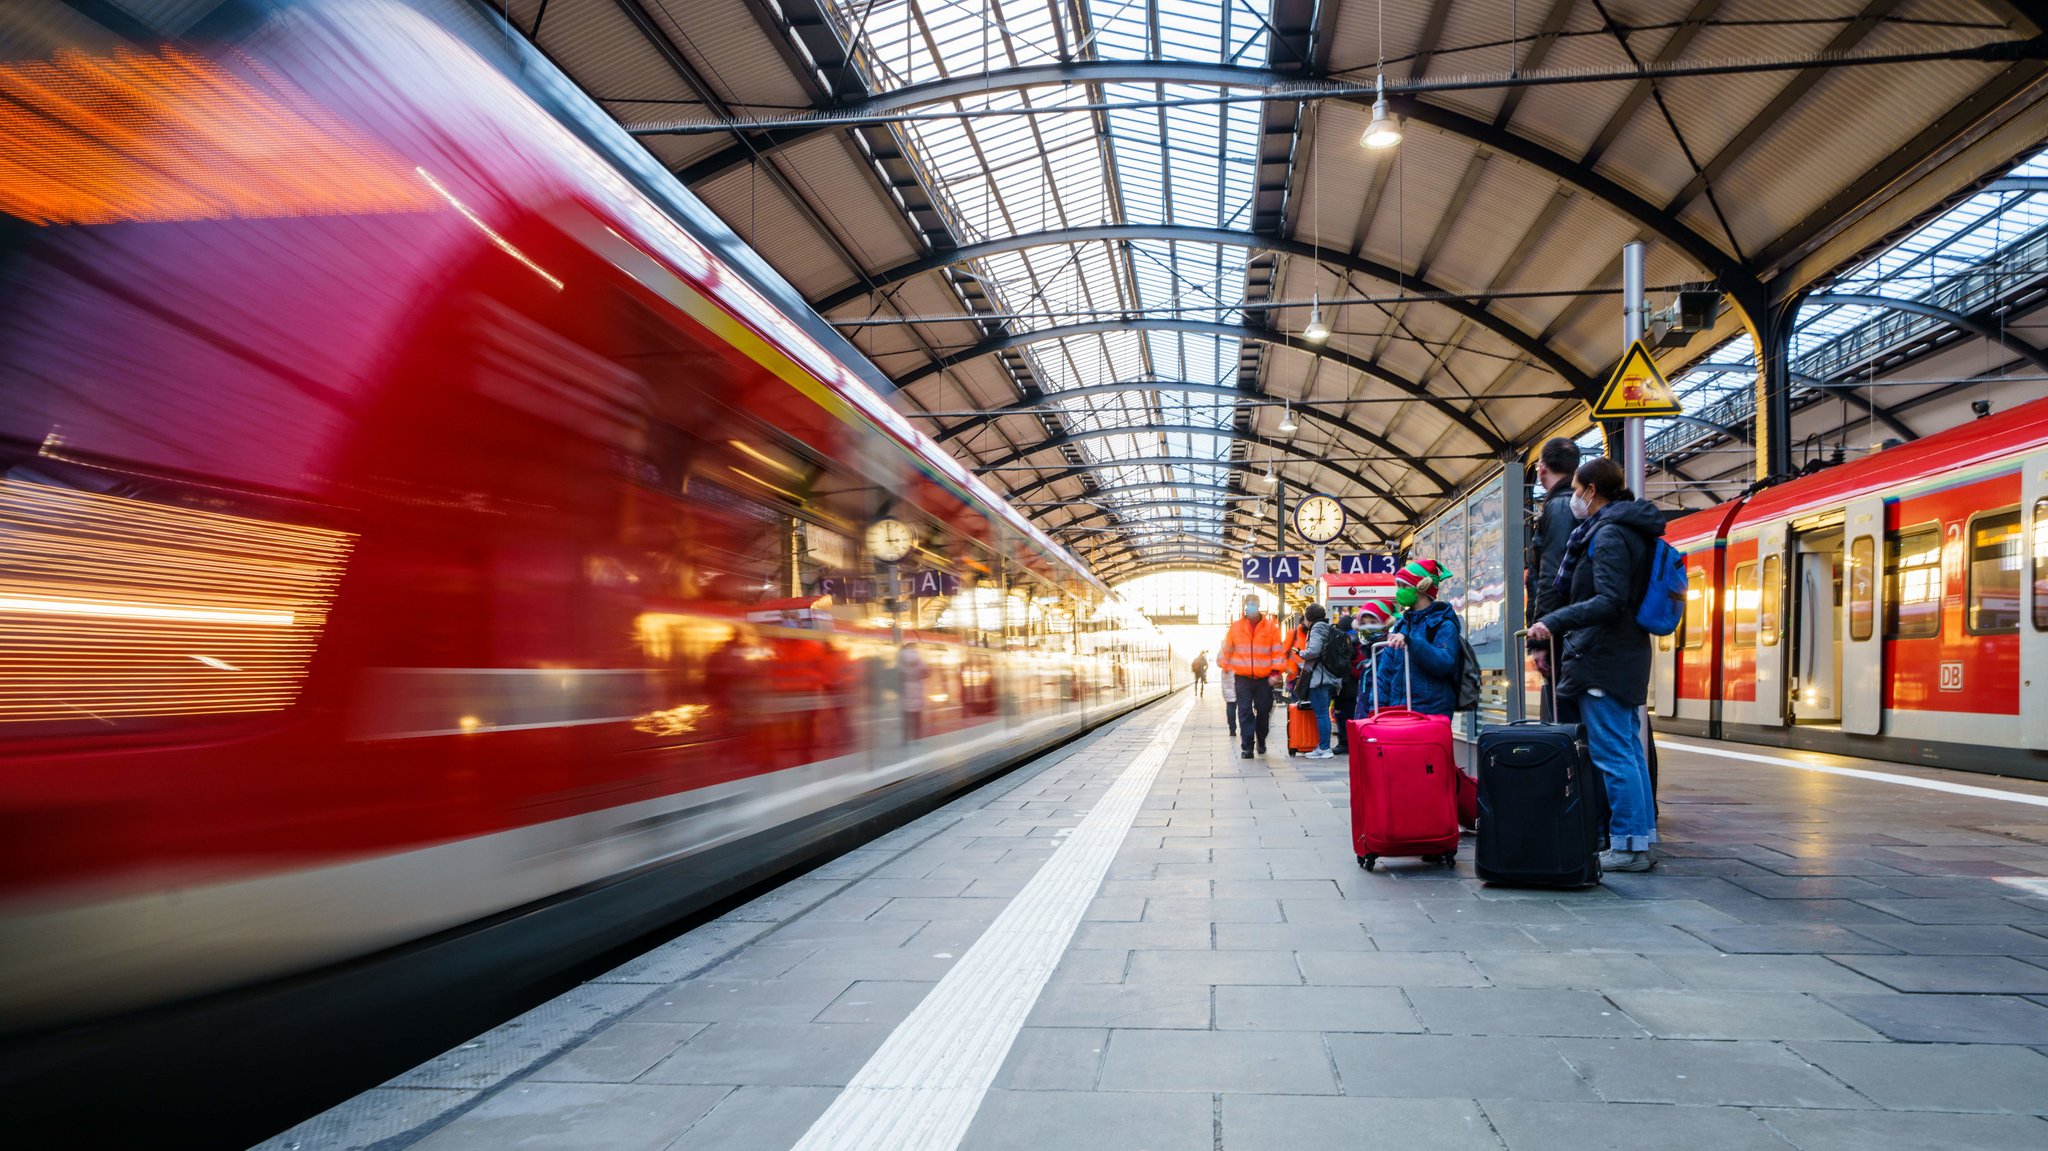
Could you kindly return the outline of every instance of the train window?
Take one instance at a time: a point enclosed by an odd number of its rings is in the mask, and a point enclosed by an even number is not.
[[[2036,631],[2048,631],[2048,497],[2036,502],[2033,509],[2032,567],[2031,575],[2034,587],[2034,598],[2031,623]]]
[[[1852,542],[1849,554],[1849,580],[1848,609],[1850,638],[1854,641],[1867,641],[1873,636],[1875,622],[1875,539],[1866,535]]]
[[[1940,530],[1937,524],[1889,534],[1887,541],[1885,624],[1885,636],[1889,639],[1923,638],[1937,635],[1940,628],[1940,606],[1942,583]]]
[[[1751,562],[1737,565],[1730,581],[1731,590],[1728,616],[1730,633],[1729,646],[1739,648],[1752,648],[1756,645],[1758,597],[1758,590],[1755,582],[1756,564]]]
[[[1765,557],[1762,566],[1761,586],[1759,590],[1756,629],[1763,646],[1775,646],[1778,642],[1782,588],[1781,569],[1781,557],[1775,554]]]
[[[1706,623],[1708,616],[1708,591],[1707,576],[1704,568],[1692,568],[1687,573],[1686,603],[1681,621],[1680,640],[1682,646],[1689,649],[1701,647],[1706,643]]]
[[[1973,634],[2008,633],[2018,630],[2022,563],[2021,532],[2018,508],[1977,517],[1971,522],[1967,600],[1967,630]]]

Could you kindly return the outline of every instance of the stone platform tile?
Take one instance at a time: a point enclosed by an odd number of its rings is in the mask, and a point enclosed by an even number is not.
[[[1114,1147],[1122,1151],[1171,1151],[1212,1147],[1215,1122],[1213,1101],[1208,1095],[1173,1092],[1065,1092],[991,1090],[960,1146],[961,1151],[1046,1151],[1078,1147]]]
[[[1946,924],[1942,925],[1896,924],[1886,925],[1856,924],[1851,929],[1910,955],[1960,955],[2048,957],[2048,939],[2017,927],[2003,924]]]
[[[654,1023],[620,1022],[613,1024],[538,1069],[528,1078],[533,1081],[630,1083],[710,1024],[700,1023]]]
[[[856,981],[851,977],[792,978],[753,980],[697,979],[666,989],[628,1017],[634,1023],[807,1022],[842,995]]]
[[[1648,1032],[1608,997],[1596,992],[1553,988],[1491,988],[1415,987],[1405,992],[1428,1030],[1435,1034],[1596,1037],[1644,1037]]]
[[[1027,1021],[1027,1026],[1050,1027],[1185,1029],[1208,1029],[1212,1024],[1211,988],[1204,984],[1147,984],[1050,983],[1044,989]]]
[[[694,1151],[698,1148],[714,1148],[718,1151],[786,1151],[795,1144],[840,1093],[836,1087],[741,1087],[727,1094],[709,1113],[692,1125],[668,1151]]]
[[[1481,1106],[1510,1151],[1629,1151],[1693,1149],[1720,1151],[1788,1151],[1793,1146],[1753,1111],[1739,1107],[1620,1104],[1555,1103],[1486,1100]],[[1883,1145],[1874,1143],[1861,1146],[1859,1151]]]
[[[1342,1098],[1337,1097],[1224,1094],[1220,1111],[1220,1147],[1226,1151],[1353,1151],[1364,1146],[1398,1148],[1402,1151],[1501,1151],[1502,1145],[1476,1103],[1464,1099]]]
[[[1297,961],[1308,984],[1316,985],[1353,986],[1477,986],[1487,981],[1472,960],[1458,952],[1326,951],[1301,951],[1296,953]]]
[[[1959,955],[1841,955],[1836,961],[1899,991],[1947,993],[2018,994],[2048,993],[2048,970],[2004,956]]]
[[[1891,1039],[1917,1043],[1972,1043],[2048,1045],[2048,1010],[2026,998],[1999,995],[1851,994],[1822,996],[1830,1005]]]
[[[1877,1032],[1817,998],[1794,992],[1739,991],[1616,991],[1610,992],[1608,997],[1658,1039],[1784,1040],[1797,1039],[1876,1040],[1882,1037]]]
[[[494,1151],[515,1147],[543,1147],[566,1151],[659,1151],[668,1147],[730,1092],[729,1087],[708,1087],[533,1082],[510,1086],[414,1145],[422,1151]]]
[[[1966,1148],[1970,1151],[2037,1151],[2048,1144],[2048,1120],[2032,1116],[2010,1115],[1811,1111],[1758,1109],[1755,1114],[1799,1151],[1870,1151],[1881,1148]]]
[[[1661,1103],[1707,1106],[1764,1106],[1847,1109],[1871,1106],[1868,1101],[1778,1044],[1761,1042],[1713,1042],[1656,1039],[1636,1040],[1561,1039],[1550,1041],[1607,1103]]]
[[[856,1024],[721,1023],[706,1028],[641,1077],[641,1083],[752,1085],[757,1086],[844,1086],[880,1045],[893,1028],[886,1025]]]
[[[2011,1046],[1893,1043],[1795,1042],[1787,1045],[1790,1050],[1883,1107],[1898,1110],[1992,1112],[2048,1114],[2048,1057],[2028,1048]]]
[[[1326,1038],[1347,1096],[1372,1097],[1514,1099],[1597,1102],[1598,1097],[1546,1039],[1505,1036],[1372,1035],[1332,1034]]]
[[[1215,1092],[1238,1091],[1265,1094],[1337,1094],[1337,1088],[1321,1035],[1286,1032],[1133,1030],[1113,1030],[1100,1077],[1100,1091]]]
[[[1291,951],[1170,951],[1139,951],[1131,957],[1126,981],[1139,987],[1154,983],[1253,984],[1298,986],[1304,982]]]
[[[1678,977],[1686,986],[1705,991],[1775,991],[1825,993],[1884,993],[1887,987],[1821,955],[1712,953],[1657,955],[1654,964]]]
[[[1613,953],[1492,952],[1471,954],[1470,959],[1487,983],[1507,987],[1544,987],[1604,990],[1627,988],[1682,988],[1681,978],[1641,955]]]
[[[1409,998],[1396,988],[1227,985],[1213,988],[1214,1022],[1217,1030],[1329,1032],[1419,1032],[1424,1029],[1409,1004]]]

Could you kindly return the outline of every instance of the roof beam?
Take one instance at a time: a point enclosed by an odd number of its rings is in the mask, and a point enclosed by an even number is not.
[[[2048,353],[2010,332],[1971,316],[1918,301],[1864,294],[1819,293],[1805,298],[1808,305],[1844,305],[1897,310],[1930,317],[2000,345],[2010,352],[2026,359],[2038,369],[2048,373]]]
[[[1262,442],[1233,428],[1192,425],[1144,424],[1071,431],[1019,449],[976,468],[977,473],[984,473],[1022,462],[1035,452],[1121,435],[1146,435],[1150,434],[1202,436],[1252,443]],[[1415,510],[1394,493],[1368,477],[1329,461],[1314,451],[1298,447],[1291,443],[1267,441],[1265,446],[1325,468],[1351,481],[1382,500],[1404,517],[1413,517]],[[1093,467],[1142,466],[1150,461],[1146,456],[1124,461],[1098,461]]]
[[[1320,247],[1294,239],[1237,230],[1181,225],[1118,224],[1065,229],[1009,236],[938,253],[885,270],[815,301],[813,306],[822,314],[916,276],[1004,253],[1040,247],[1126,241],[1164,241],[1262,249],[1310,259],[1382,282],[1444,295],[1435,302],[1501,338],[1556,373],[1588,400],[1598,399],[1599,381],[1545,342],[1489,310],[1483,304],[1412,274],[1364,257]]]
[[[1009,491],[1006,497],[1014,503],[1053,484],[1086,476],[1107,467],[1171,467],[1210,468],[1249,475],[1260,474],[1261,468],[1253,461],[1187,456],[1148,456],[1124,462],[1098,462],[1043,470],[1044,474]],[[1352,479],[1355,473],[1308,453],[1297,451],[1289,454],[1318,468]],[[1249,442],[1259,442],[1242,433],[1235,433],[1228,429],[1209,429],[1219,434],[1234,435]],[[1384,540],[1389,538],[1375,528],[1374,532]],[[1308,487],[1296,480],[1298,486]]]
[[[1169,380],[1147,380],[1070,388],[1025,398],[1003,408],[981,414],[940,430],[933,436],[937,443],[944,444],[1010,415],[1028,414],[1065,401],[1130,392],[1182,392],[1244,398],[1244,393],[1231,386],[1202,384]],[[1314,400],[1292,401],[1292,409],[1313,421],[1377,447],[1394,457],[1408,459],[1408,453],[1377,433],[1325,410]],[[1438,487],[1440,494],[1449,492],[1454,484],[1425,461],[1416,458],[1411,464],[1420,474]],[[1557,398],[1570,398],[1568,394],[1560,393]]]
[[[1320,347],[1289,334],[1257,327],[1177,318],[1119,319],[1070,324],[995,337],[939,358],[891,380],[898,390],[967,362],[1018,347],[1042,342],[1108,332],[1149,331],[1181,332],[1252,341],[1287,347],[1346,367],[1387,384],[1439,410],[1471,434],[1491,452],[1503,450],[1507,444],[1465,410],[1421,384],[1412,382],[1371,361],[1325,346]]]

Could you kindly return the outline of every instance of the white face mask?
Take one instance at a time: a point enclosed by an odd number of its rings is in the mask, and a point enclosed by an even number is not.
[[[1571,498],[1570,505],[1573,516],[1578,519],[1585,519],[1590,515],[1590,511],[1583,497],[1575,491]]]

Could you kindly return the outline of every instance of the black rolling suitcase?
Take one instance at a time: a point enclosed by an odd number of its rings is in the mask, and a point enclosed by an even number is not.
[[[1606,808],[1604,786],[1589,756],[1582,726],[1524,721],[1482,728],[1478,738],[1478,821],[1474,871],[1481,880],[1504,884],[1555,887],[1582,887],[1600,882],[1598,855],[1605,836]]]

